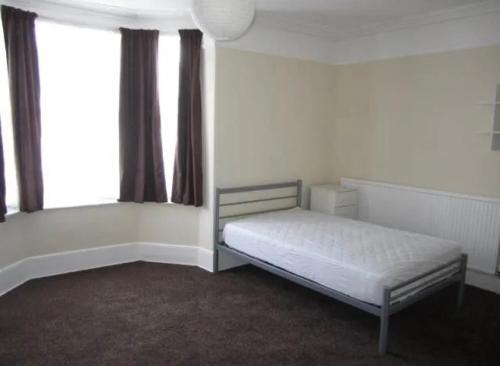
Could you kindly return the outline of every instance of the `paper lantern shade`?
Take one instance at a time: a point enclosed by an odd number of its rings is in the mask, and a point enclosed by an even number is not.
[[[197,26],[206,34],[210,37],[216,40],[233,40],[241,37],[251,26],[255,16],[255,4],[253,0],[192,0],[192,13],[193,19]]]

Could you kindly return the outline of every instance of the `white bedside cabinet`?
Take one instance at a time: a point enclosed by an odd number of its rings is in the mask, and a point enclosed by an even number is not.
[[[325,185],[321,185],[311,186],[311,210],[333,215],[345,217],[353,219],[357,219],[358,215],[358,193],[356,189],[343,187],[333,184],[327,184]]]

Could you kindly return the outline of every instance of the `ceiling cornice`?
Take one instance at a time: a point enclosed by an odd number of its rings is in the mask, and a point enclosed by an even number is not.
[[[90,26],[96,26],[108,28],[114,28],[122,26],[131,27],[156,28],[169,33],[179,28],[194,27],[187,1],[185,7],[177,9],[140,10],[132,8],[100,3],[91,3],[80,0],[74,0],[70,3],[60,0],[0,0],[0,3],[37,12],[42,17]],[[333,26],[317,23],[303,23],[299,21],[277,16],[267,17],[257,11],[256,24],[258,26],[315,37],[331,42],[346,41],[367,36],[413,28],[500,11],[500,0],[488,0],[477,3],[400,18],[394,21],[368,24],[351,31],[343,31]]]
[[[43,2],[49,5],[58,6],[71,7],[77,9],[82,9],[99,13],[103,13],[111,15],[117,15],[138,18],[143,18],[147,19],[152,18],[172,18],[190,16],[190,7],[187,5],[181,8],[170,9],[166,8],[156,9],[141,9],[128,7],[125,5],[116,6],[111,4],[96,2],[91,2],[79,0],[72,0],[70,5],[67,0],[39,0],[36,2]]]
[[[16,7],[25,10],[36,12],[40,17],[51,20],[83,26],[104,28],[109,29],[117,29],[121,27],[152,29],[157,29],[166,33],[176,33],[178,29],[195,27],[193,22],[189,13],[185,14],[172,15],[168,16],[166,12],[145,12],[139,15],[128,10],[120,12],[113,11],[116,7],[104,5],[96,7],[83,7],[79,1],[75,1],[71,5],[57,1],[49,0],[0,0],[0,4]]]
[[[313,34],[314,28],[310,25],[302,27],[300,32],[293,28],[301,25],[289,22],[288,27],[284,27],[280,18],[269,26],[260,19],[245,37],[233,42],[217,42],[217,46],[279,55],[335,64],[344,64],[412,55],[500,44],[500,0],[489,1],[400,19],[396,22],[386,22],[368,25],[351,32],[340,33],[343,38],[323,37]],[[145,12],[141,15],[134,13],[130,8],[117,14],[113,6],[102,6],[98,9],[78,6],[82,0],[77,0],[69,4],[58,0],[0,0],[0,4],[4,4],[36,12],[43,18],[84,26],[116,29],[120,27],[150,29],[157,29],[164,33],[177,33],[178,29],[195,27],[189,13],[173,17],[171,12]]]
[[[257,14],[256,24],[285,31],[299,33],[324,39],[331,42],[346,41],[352,39],[383,33],[425,26],[463,18],[471,17],[500,11],[500,1],[496,0],[487,0],[478,3],[459,6],[442,10],[423,13],[415,15],[403,17],[396,20],[369,24],[352,31],[343,31],[335,27],[334,24],[326,26],[320,23],[303,23],[299,21],[277,16],[268,17]]]
[[[378,23],[362,27],[359,32],[358,36],[374,35],[374,34],[394,31],[436,24],[453,20],[481,15],[500,11],[500,2],[497,0],[489,0],[474,4],[463,5],[458,7],[425,13],[401,18],[396,21]]]

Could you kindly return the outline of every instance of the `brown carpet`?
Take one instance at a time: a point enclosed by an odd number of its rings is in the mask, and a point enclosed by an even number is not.
[[[31,281],[0,298],[0,364],[5,365],[500,365],[500,296],[468,286],[464,307],[459,314],[454,314],[456,288],[451,288],[396,315],[391,320],[389,354],[383,357],[377,355],[378,321],[375,317],[249,266],[216,275],[211,274],[197,268],[140,262]]]

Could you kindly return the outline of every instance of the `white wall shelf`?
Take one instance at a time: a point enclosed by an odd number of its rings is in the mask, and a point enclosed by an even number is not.
[[[487,106],[500,105],[500,102],[479,102],[478,105]]]
[[[496,135],[500,134],[500,131],[476,131],[477,134],[486,135]]]
[[[500,84],[497,84],[496,93],[493,108],[493,122],[491,138],[492,142],[491,143],[491,151],[500,151],[500,133],[497,132],[500,131]]]
[[[491,140],[491,151],[500,151],[500,84],[497,84],[496,89],[495,99],[491,102],[483,101],[477,103],[478,105],[491,107],[493,114],[493,122],[491,130],[477,131],[476,130],[476,134],[490,136]]]

